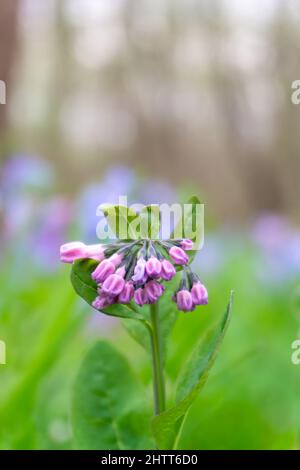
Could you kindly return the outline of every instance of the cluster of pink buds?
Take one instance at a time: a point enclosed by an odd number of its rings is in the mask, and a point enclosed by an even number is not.
[[[122,304],[127,304],[133,301],[139,306],[156,303],[164,292],[165,288],[163,282],[171,280],[176,274],[176,265],[182,265],[182,280],[179,288],[173,298],[179,309],[186,312],[194,310],[195,306],[207,304],[208,300],[207,290],[196,275],[188,266],[189,260],[188,251],[193,249],[193,242],[187,239],[179,240],[172,240],[156,241],[146,239],[126,243],[122,242],[106,245],[86,245],[80,242],[74,242],[63,245],[60,251],[61,261],[71,263],[78,259],[91,258],[99,262],[91,276],[97,285],[97,296],[92,305],[95,309],[100,310],[117,303]]]
[[[185,312],[194,310],[196,306],[201,305],[206,305],[208,302],[208,293],[206,288],[201,282],[198,276],[189,269],[191,268],[184,268],[183,273],[183,277],[179,287],[173,298],[176,302],[179,310],[185,311]]]

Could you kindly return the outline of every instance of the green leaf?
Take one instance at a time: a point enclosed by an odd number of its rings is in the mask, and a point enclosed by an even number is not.
[[[136,239],[135,234],[131,232],[130,226],[131,222],[138,217],[138,214],[127,207],[128,206],[116,205],[103,204],[98,207],[103,213],[107,221],[110,228],[117,238],[121,240],[127,240]]]
[[[74,387],[72,406],[72,419],[75,448],[90,450],[123,450],[128,449],[132,450],[153,448],[152,440],[149,434],[149,426],[150,413],[145,412],[145,404],[141,402],[142,393],[126,359],[114,348],[107,342],[99,341],[92,348],[82,362]]]
[[[165,360],[167,347],[167,339],[173,328],[178,317],[178,309],[176,303],[171,301],[171,299],[178,281],[175,277],[173,280],[166,283],[166,289],[162,297],[159,299],[158,304],[159,320],[161,331],[162,359]],[[125,318],[122,322],[129,334],[147,351],[151,354],[151,345],[149,333],[149,328],[147,324],[150,326],[150,315],[149,308],[143,306],[143,314],[145,321],[144,323],[140,321],[130,321]]]
[[[202,220],[202,208],[199,214],[199,206],[201,203],[197,196],[192,196],[183,206],[183,212],[182,217],[173,231],[170,238],[188,238],[193,240],[195,249],[188,251],[190,261],[188,262],[191,263],[192,262],[198,250],[199,245],[201,245],[203,241],[204,237],[204,224],[199,224]],[[180,271],[182,268],[181,266],[176,270]]]
[[[140,226],[140,234],[141,238],[146,238],[157,239],[159,238],[160,228],[161,217],[160,210],[158,205],[150,205],[144,207],[139,214]]]
[[[231,293],[230,299],[225,313],[219,325],[208,334],[203,342],[202,340],[194,351],[191,358],[180,377],[174,406],[168,410],[155,417],[152,423],[153,433],[159,449],[172,449],[178,438],[185,417],[190,407],[207,381],[208,375],[213,365],[215,360],[229,323],[233,298],[233,294]]]
[[[71,281],[76,293],[81,296],[90,306],[97,296],[97,283],[91,278],[91,274],[95,269],[98,263],[98,262],[91,259],[84,259],[73,262],[71,274]],[[126,305],[116,304],[101,310],[105,314],[122,318],[126,318],[144,320],[143,315],[130,304]]]

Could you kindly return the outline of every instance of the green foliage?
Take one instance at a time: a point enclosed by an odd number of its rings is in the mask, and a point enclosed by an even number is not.
[[[172,449],[179,433],[184,419],[187,412],[206,382],[210,370],[216,358],[220,346],[223,339],[229,322],[232,303],[232,294],[225,313],[225,314],[219,326],[211,331],[206,337],[204,343],[202,339],[196,348],[191,358],[180,377],[177,390],[175,406],[155,417],[153,421],[153,431],[159,449]]]
[[[142,392],[134,376],[126,359],[112,346],[108,343],[99,341],[93,347],[82,362],[75,384],[72,410],[75,447],[81,449],[96,450],[107,449],[114,450],[137,449],[147,449],[153,446],[149,433],[149,416],[146,411],[145,403],[141,403]]]
[[[142,238],[157,238],[160,230],[160,220],[161,222],[159,206],[155,205],[144,206],[138,214],[127,207],[119,205],[102,205],[100,208],[105,216],[111,231],[118,239],[127,240]]]
[[[197,196],[193,196],[185,203],[191,207],[190,211],[183,211],[182,217],[173,231],[170,237],[171,239],[177,237],[176,233],[177,234],[183,234],[185,235],[181,238],[185,238],[191,234],[183,232],[185,227],[195,227],[196,221],[196,216],[197,206],[201,204],[201,202]],[[201,239],[197,241],[196,238],[192,236],[191,239],[193,240],[195,249],[188,252],[189,256],[190,263],[192,262],[197,252],[198,246]],[[201,230],[204,230],[204,227],[197,227],[198,234]],[[178,266],[177,271],[182,270],[182,266]],[[201,237],[204,235],[201,233]]]
[[[141,238],[149,238],[154,239],[158,238],[160,230],[161,216],[159,207],[156,205],[150,205],[144,207],[141,211],[139,215],[140,230],[140,234]]]
[[[135,237],[134,233],[131,233],[130,228],[131,222],[137,218],[139,214],[137,214],[126,206],[116,205],[103,204],[99,207],[103,212],[104,215],[113,234],[117,236],[117,238],[124,239],[134,239]]]
[[[162,360],[166,361],[167,345],[167,340],[176,322],[179,312],[176,303],[170,300],[179,281],[177,276],[171,281],[166,283],[166,289],[164,295],[159,299],[158,304],[159,318],[161,334]],[[134,339],[147,351],[151,354],[151,345],[149,332],[149,328],[151,328],[150,321],[150,314],[149,309],[147,306],[143,308],[144,322],[125,319],[122,322],[126,329],[133,339]]]
[[[192,348],[215,322],[224,303],[224,293],[234,286],[236,292],[234,320],[231,324],[210,378],[192,406],[192,412],[186,414],[183,431],[176,445],[181,449],[300,449],[300,411],[299,404],[300,368],[291,363],[291,342],[299,337],[299,312],[296,304],[298,283],[288,279],[280,284],[262,284],[257,275],[258,253],[248,245],[245,236],[232,256],[226,252],[225,265],[204,278],[210,294],[210,304],[189,314],[177,313],[166,361],[167,386],[168,394],[174,389],[180,370]],[[126,334],[120,333],[118,326],[106,315],[97,315],[100,322],[95,328],[92,309],[77,297],[68,281],[69,269],[64,265],[60,272],[45,276],[33,270],[29,263],[26,267],[26,277],[16,261],[2,262],[0,290],[0,339],[5,341],[7,346],[7,365],[0,365],[1,386],[0,391],[0,449],[71,449],[70,405],[72,385],[84,352],[96,338],[110,335],[112,341],[126,355],[143,386],[142,394],[150,403],[152,399],[151,366],[148,356],[142,354]],[[134,427],[127,422],[127,433]],[[131,419],[124,414],[122,422]],[[168,291],[164,297],[168,299]]]
[[[150,238],[155,239],[159,236],[161,221],[161,215],[159,206],[154,204],[142,207],[139,213],[134,212],[133,210],[127,207],[119,205],[110,205],[106,204],[99,207],[106,218],[108,224],[111,231],[111,234],[122,240],[129,240],[143,238]],[[201,204],[200,200],[196,196],[192,196],[182,207],[183,211],[181,220],[180,220],[170,236],[170,238],[179,237],[183,238],[190,237],[190,233],[187,232],[187,228],[192,229],[195,233],[203,230],[203,227],[196,227],[197,219],[197,206]],[[191,259],[194,257],[196,250],[190,252]],[[192,236],[193,241],[196,242],[196,236]]]

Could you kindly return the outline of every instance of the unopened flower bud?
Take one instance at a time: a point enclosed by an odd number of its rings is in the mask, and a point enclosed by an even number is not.
[[[164,291],[164,286],[156,281],[152,280],[145,285],[144,290],[150,303],[155,303],[163,293]]]
[[[140,281],[144,278],[145,272],[146,262],[144,258],[140,257],[138,260],[134,269],[134,276],[133,274],[132,279],[134,282],[138,282]]]
[[[195,283],[194,283],[192,288],[191,291],[192,298],[195,305],[206,305],[208,302],[208,293],[206,288],[201,282],[197,282]]]
[[[162,267],[161,274],[161,278],[164,280],[168,281],[172,279],[176,274],[176,272],[175,268],[171,262],[169,260],[165,259],[162,261],[161,262]]]
[[[153,257],[150,257],[146,263],[146,271],[147,273],[150,278],[156,278],[160,277],[162,267],[161,264],[160,259],[159,261],[156,257],[152,256]]]
[[[181,241],[180,246],[181,244],[182,249],[187,250],[192,250],[193,248],[193,241],[189,239],[185,239]]]
[[[86,246],[84,243],[77,241],[73,242],[67,243],[60,247],[60,260],[65,263],[73,263],[75,260],[86,257]]]
[[[121,253],[116,253],[111,256],[110,256],[109,260],[115,265],[115,267],[119,266],[123,258],[123,254]]]
[[[176,264],[180,265],[184,265],[188,263],[189,259],[188,255],[186,253],[182,248],[175,246],[174,246],[169,250],[169,254],[171,258]]]
[[[149,302],[148,301],[148,300],[145,290],[141,288],[138,288],[134,293],[134,300],[137,305],[142,306]]]
[[[188,290],[184,289],[177,292],[176,297],[176,302],[179,310],[186,311],[192,311],[194,308],[192,297],[191,293]]]
[[[117,274],[112,274],[106,278],[102,286],[103,292],[104,292],[110,295],[116,296],[120,294],[124,287],[125,283],[124,278]]]
[[[114,297],[106,296],[99,296],[93,301],[92,305],[95,309],[100,310],[105,308],[114,303],[115,303],[115,299]]]
[[[134,287],[132,283],[130,282],[126,282],[123,289],[119,295],[118,298],[118,303],[125,304],[129,303],[132,299],[134,295]]]
[[[108,259],[106,259],[101,262],[100,263],[92,273],[91,275],[92,279],[96,281],[97,283],[101,283],[105,281],[106,278],[115,272],[115,265]]]

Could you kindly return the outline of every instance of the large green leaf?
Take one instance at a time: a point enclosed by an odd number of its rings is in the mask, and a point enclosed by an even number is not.
[[[99,208],[103,213],[112,232],[119,240],[130,240],[142,238],[149,238],[156,239],[159,237],[160,225],[160,213],[159,206],[155,205],[143,206],[142,207],[139,213],[134,212],[133,210],[125,206],[119,205],[112,205],[102,204]]]
[[[225,313],[219,325],[210,332],[206,337],[204,341],[201,341],[194,351],[191,358],[180,377],[177,390],[175,405],[168,410],[155,417],[152,424],[154,436],[159,449],[171,449],[175,446],[185,417],[190,407],[205,384],[212,366],[215,360],[229,323],[233,298],[231,293],[230,299]]]
[[[136,237],[134,233],[131,233],[130,225],[132,221],[138,217],[138,214],[127,207],[128,206],[116,205],[103,204],[98,207],[103,213],[106,218],[108,224],[110,228],[117,238],[122,240],[129,239],[135,239]]]
[[[150,413],[146,412],[145,404],[140,400],[143,395],[126,359],[114,348],[107,342],[99,341],[92,348],[82,362],[74,387],[72,407],[72,419],[74,438],[74,445],[76,449],[99,450],[123,450],[128,449],[132,450],[154,448],[149,430]]]
[[[165,360],[167,346],[167,339],[173,328],[178,317],[178,309],[176,303],[170,300],[178,283],[178,281],[175,277],[173,280],[166,283],[166,289],[162,297],[159,299],[158,304],[159,319],[161,339],[162,353],[163,360]],[[143,315],[146,321],[144,322],[125,319],[122,322],[130,335],[145,349],[151,354],[151,344],[149,332],[149,326],[151,329],[149,307],[143,307]]]
[[[170,238],[191,238],[194,243],[194,250],[191,250],[188,252],[191,264],[195,256],[200,245],[202,244],[204,236],[204,226],[196,226],[198,213],[197,210],[198,206],[202,204],[197,196],[192,196],[185,204],[185,210],[183,210],[182,217],[173,231]],[[193,236],[189,233],[188,228],[197,231],[197,236]],[[180,265],[177,270],[181,270],[182,268]]]
[[[158,205],[150,205],[144,207],[139,214],[140,228],[140,234],[141,238],[159,239],[161,217],[160,210]]]
[[[98,263],[91,259],[84,259],[73,262],[71,274],[71,281],[76,293],[84,299],[90,306],[97,296],[97,287],[96,282],[92,280],[91,275]],[[143,315],[130,304],[126,305],[116,304],[101,310],[105,314],[122,318],[138,319],[143,321],[144,319]]]

